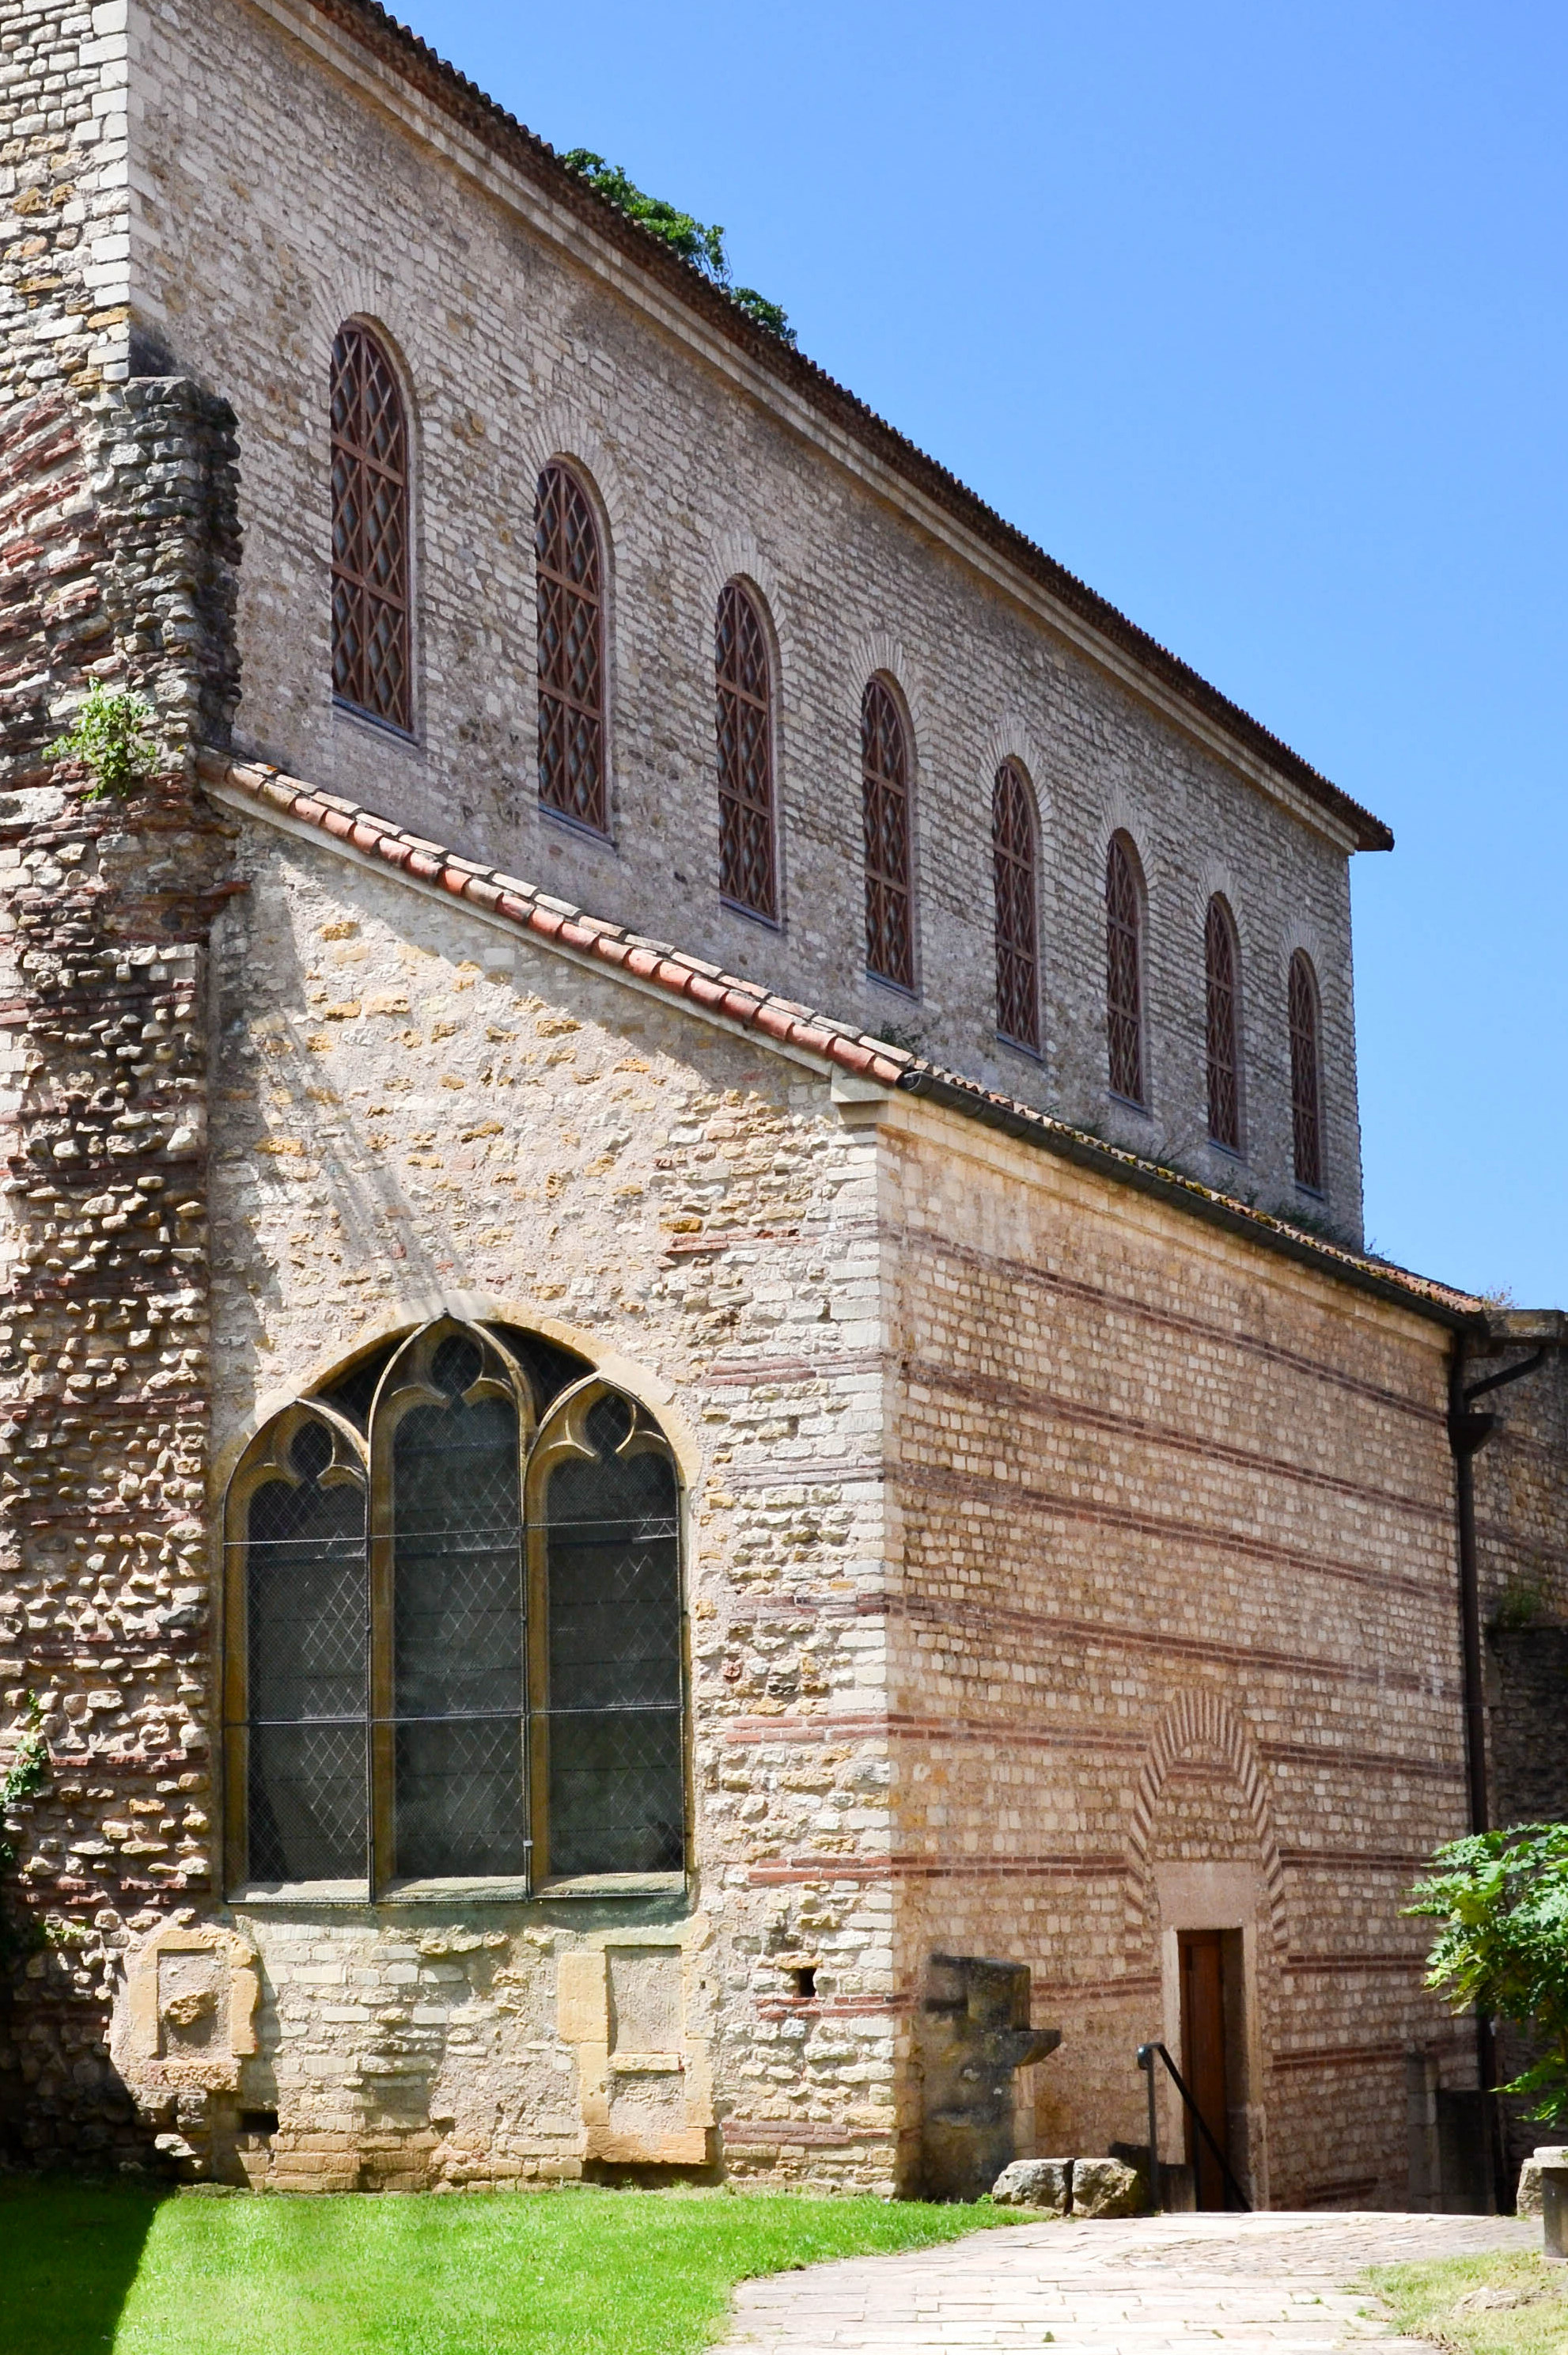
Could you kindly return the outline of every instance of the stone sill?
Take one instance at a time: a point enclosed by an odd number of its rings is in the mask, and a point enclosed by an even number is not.
[[[372,1897],[365,1881],[321,1881],[287,1884],[246,1885],[228,1892],[228,1903],[250,1912],[281,1911],[304,1906],[364,1910],[415,1904],[528,1903],[560,1900],[647,1899],[685,1895],[686,1879],[683,1872],[651,1872],[566,1876],[531,1886],[518,1878],[440,1878],[391,1883]]]

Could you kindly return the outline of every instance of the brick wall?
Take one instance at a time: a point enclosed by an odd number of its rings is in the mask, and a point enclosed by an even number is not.
[[[151,0],[136,16],[133,313],[145,346],[228,396],[239,414],[249,556],[241,603],[242,742],[270,759],[616,920],[677,936],[700,954],[874,1028],[895,1025],[966,1070],[1270,1201],[1291,1200],[1285,975],[1293,948],[1308,947],[1322,980],[1329,1199],[1317,1211],[1358,1232],[1360,1193],[1346,847],[1296,787],[1264,789],[1156,709],[1135,680],[1084,658],[1020,578],[933,512],[527,181],[355,48],[309,0]],[[415,424],[419,730],[414,744],[334,711],[329,696],[327,376],[334,331],[349,314],[379,321],[404,370]],[[535,776],[533,491],[540,463],[559,452],[577,461],[602,503],[609,541],[614,848],[539,816]],[[785,929],[778,934],[718,907],[711,657],[715,591],[737,570],[758,584],[778,634]],[[858,725],[863,684],[878,668],[895,677],[912,718],[921,996],[913,1002],[864,978]],[[991,777],[1004,753],[1022,761],[1042,805],[1044,1065],[995,1042],[989,833]],[[1107,837],[1121,825],[1135,837],[1149,881],[1150,1118],[1107,1098],[1102,887]],[[1241,1167],[1207,1146],[1203,1068],[1203,911],[1213,890],[1228,894],[1240,929],[1248,1159]]]

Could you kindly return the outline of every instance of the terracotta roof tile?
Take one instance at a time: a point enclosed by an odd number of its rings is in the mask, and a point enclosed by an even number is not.
[[[390,821],[317,791],[263,764],[238,762],[206,751],[199,764],[206,781],[233,792],[264,815],[275,811],[317,831],[343,853],[411,874],[553,944],[653,986],[828,1066],[929,1099],[1166,1199],[1328,1273],[1458,1326],[1479,1326],[1486,1316],[1483,1302],[1225,1196],[1181,1172],[1159,1165],[909,1051],[611,922],[397,828]]]

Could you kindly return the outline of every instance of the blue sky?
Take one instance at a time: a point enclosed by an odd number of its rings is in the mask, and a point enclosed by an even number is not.
[[[1368,1237],[1405,1264],[1532,1305],[1568,1304],[1563,936],[1565,529],[1568,11],[1542,5],[800,5],[763,11],[671,1],[555,10],[486,0],[406,0],[414,28],[553,144],[598,149],[652,191],[725,228],[736,276],[786,305],[805,350],[1394,827],[1396,852],[1353,863]]]

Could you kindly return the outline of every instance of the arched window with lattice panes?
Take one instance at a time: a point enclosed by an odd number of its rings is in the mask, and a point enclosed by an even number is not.
[[[393,364],[382,343],[367,326],[350,321],[340,329],[333,346],[330,402],[332,527],[332,653],[334,699],[406,733],[413,727],[410,587],[409,434],[405,403]]]
[[[861,728],[866,946],[866,968],[873,976],[912,992],[915,983],[908,748],[905,725],[895,696],[885,680],[873,677],[863,695]]]
[[[679,1488],[670,1444],[643,1407],[567,1350],[516,1328],[438,1317],[272,1418],[244,1452],[227,1497],[226,1828],[230,1883],[241,1887],[323,1887],[366,1895],[479,1883],[519,1893],[598,1875],[678,1875],[684,1870],[686,1790]]]
[[[1240,1046],[1239,949],[1234,919],[1224,900],[1216,894],[1209,902],[1205,922],[1205,1028],[1208,1131],[1212,1141],[1233,1152],[1241,1152],[1243,1136]]]
[[[1147,1101],[1143,1035],[1143,901],[1135,853],[1125,835],[1114,835],[1107,850],[1106,879],[1107,964],[1107,1015],[1109,1088],[1113,1093],[1142,1108]]]
[[[1037,877],[1038,838],[1033,795],[1019,764],[1009,759],[997,770],[993,783],[992,826],[997,1028],[1002,1039],[1037,1053],[1041,1037]]]
[[[715,708],[720,834],[720,895],[726,904],[777,922],[779,900],[774,774],[772,664],[767,629],[758,602],[744,582],[731,581],[720,593],[715,623]]]
[[[542,805],[601,834],[609,832],[605,747],[604,562],[599,525],[586,489],[568,467],[556,461],[545,468],[537,484],[535,519],[538,729],[538,795]]]
[[[1319,994],[1315,972],[1308,954],[1298,949],[1292,954],[1288,971],[1288,1022],[1290,1056],[1293,1164],[1297,1183],[1314,1192],[1323,1191],[1323,1152],[1320,1097],[1321,1088]]]

